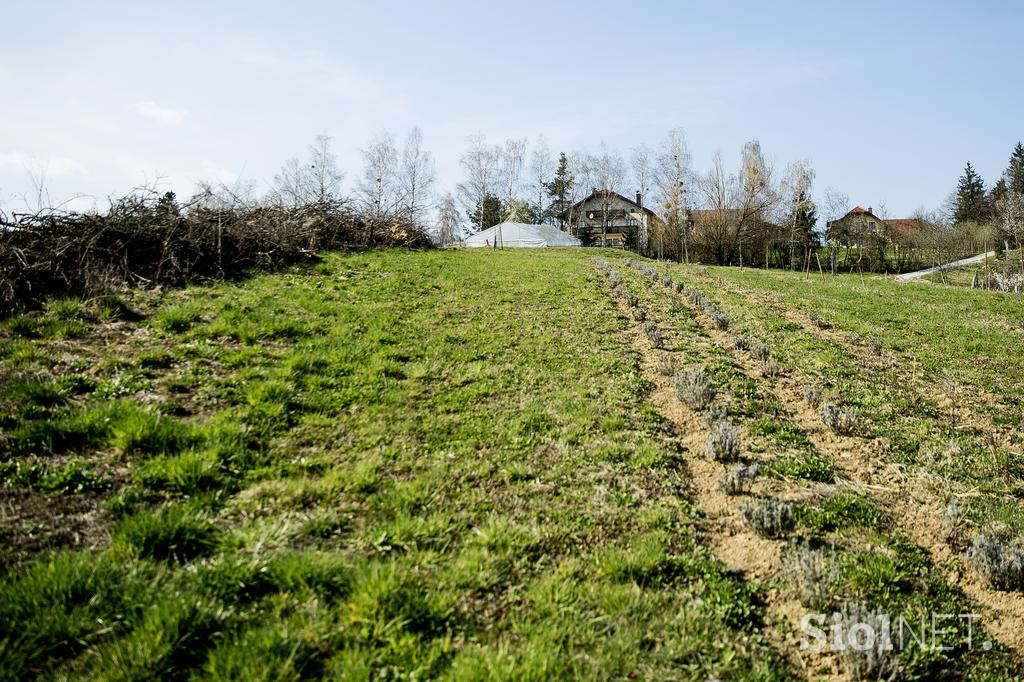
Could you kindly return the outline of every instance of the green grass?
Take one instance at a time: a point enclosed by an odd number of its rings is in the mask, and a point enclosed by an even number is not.
[[[0,645],[7,677],[49,674],[116,679],[191,676],[218,678],[396,677],[515,678],[654,676],[687,678],[784,679],[787,667],[757,628],[762,619],[761,587],[732,574],[704,549],[674,448],[663,436],[664,423],[646,401],[647,384],[615,335],[627,324],[598,286],[592,266],[576,252],[494,254],[389,252],[327,257],[320,266],[171,294],[163,305],[131,303],[157,331],[146,345],[102,351],[68,377],[64,366],[47,369],[69,386],[60,400],[29,414],[17,414],[5,457],[19,459],[79,453],[103,459],[122,472],[108,498],[110,545],[94,552],[42,553],[3,577],[3,594],[19,607],[19,634]],[[46,363],[48,340],[32,339],[39,356],[21,363]],[[42,610],[60,610],[66,624],[43,622]],[[102,575],[85,571],[90,561],[104,567]],[[174,401],[182,418],[160,406]],[[81,576],[71,590],[57,587]]]
[[[3,484],[54,504],[85,491],[95,496],[98,545],[95,549],[14,548],[0,579],[0,680],[39,677],[78,679],[394,679],[790,679],[799,675],[778,650],[766,604],[776,591],[724,566],[711,554],[707,518],[690,497],[691,481],[671,425],[655,409],[626,332],[631,324],[604,291],[585,250],[528,252],[381,252],[325,256],[321,263],[246,281],[83,303],[66,301],[2,323],[0,367],[10,378],[0,385],[0,472]],[[973,435],[944,426],[936,408],[865,372],[844,353],[739,297],[699,284],[734,320],[729,333],[751,333],[768,342],[791,378],[825,388],[864,414],[863,438],[878,439],[897,462],[921,465],[936,444],[959,438],[960,454],[928,466],[952,480],[994,480],[968,511],[970,518],[1017,519],[1005,493],[1022,471],[1007,453],[984,453]],[[819,291],[792,274],[714,269],[750,287],[782,291],[787,304],[817,310],[834,328],[881,335],[889,350],[930,356],[935,368],[977,362],[967,381],[1020,388],[1013,361],[984,368],[989,341],[961,341],[944,348],[922,337],[964,310],[963,328],[974,334],[982,317],[1009,339],[1017,312],[1009,308],[931,295],[869,279],[839,278]],[[704,366],[720,392],[716,402],[743,430],[745,451],[756,455],[775,486],[829,484],[844,474],[789,417],[790,407],[702,332],[695,312],[625,268],[623,278],[657,320],[680,366]],[[971,608],[923,554],[895,531],[900,521],[867,495],[834,494],[798,507],[796,535],[820,546],[836,542],[834,599],[858,598],[902,612]],[[976,659],[955,654],[908,656],[908,671],[919,676],[997,671],[1006,658]],[[69,347],[58,328],[73,323],[81,340]],[[929,321],[915,321],[902,306],[927,308]]]

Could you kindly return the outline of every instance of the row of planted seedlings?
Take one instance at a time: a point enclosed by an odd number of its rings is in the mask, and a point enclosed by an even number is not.
[[[618,269],[605,259],[595,257],[590,260],[603,276],[612,297],[621,303],[654,349],[658,352],[655,370],[670,380],[676,396],[691,405],[702,405],[703,421],[709,431],[703,450],[710,459],[728,468],[720,481],[715,484],[730,495],[751,495],[753,486],[760,476],[760,466],[755,460],[740,461],[740,430],[728,421],[725,408],[710,405],[718,393],[709,375],[699,366],[680,368],[677,358],[684,353],[682,348],[670,349],[669,336],[661,330],[665,327],[674,328],[680,332],[679,336],[689,341],[700,335],[700,330],[693,319],[670,319],[647,312],[648,302],[633,292]],[[706,336],[701,344],[688,344],[684,354],[692,361],[715,361],[715,350]],[[762,588],[750,584],[746,589],[760,598]],[[761,614],[751,614],[751,623],[762,623]],[[683,309],[677,308],[674,312],[681,313]],[[701,514],[709,512],[703,508]],[[663,327],[658,324],[659,316]]]
[[[817,383],[806,388],[809,402],[822,402],[822,419],[848,433],[856,429],[881,441],[881,455],[911,472],[923,472],[929,481],[932,494],[941,502],[939,517],[931,524],[950,551],[966,561],[991,589],[1024,592],[1024,506],[1020,501],[1024,471],[1024,457],[1003,444],[983,427],[966,425],[957,420],[957,401],[968,401],[970,388],[959,383],[955,376],[946,375],[932,379],[953,405],[947,412],[887,371],[880,362],[868,363],[833,340],[802,331],[778,312],[753,303],[739,294],[727,291],[721,294],[755,326],[769,331],[777,342],[786,345],[796,367],[813,367],[806,380]],[[866,346],[870,357],[898,361],[881,336],[873,333],[863,337],[849,330],[844,339],[847,344]],[[831,324],[816,311],[804,311],[812,328],[832,328]],[[830,390],[854,406],[840,409],[822,398]]]
[[[699,289],[657,271],[647,263],[626,261],[654,290],[660,287],[670,311],[680,293],[707,318],[707,334],[717,333],[717,350],[733,359],[747,356],[761,364],[761,382],[729,365],[730,372],[720,364],[714,365],[713,378],[733,389],[732,409],[753,439],[746,452],[782,453],[759,462],[743,456],[740,431],[724,418],[730,412],[715,404],[716,384],[704,369],[688,369],[676,377],[678,399],[703,414],[711,427],[705,449],[706,457],[733,465],[719,485],[729,495],[751,495],[761,471],[786,481],[814,486],[792,492],[800,501],[788,501],[772,496],[752,498],[737,509],[745,524],[761,536],[786,542],[781,571],[788,589],[810,610],[827,616],[826,624],[848,634],[862,631],[857,625],[880,626],[889,621],[908,626],[897,634],[899,641],[877,642],[875,647],[851,646],[840,652],[839,661],[846,672],[856,678],[874,679],[881,676],[933,674],[957,663],[981,671],[1015,665],[1010,653],[997,645],[997,653],[967,650],[975,622],[962,619],[937,635],[947,651],[922,640],[922,614],[973,612],[966,598],[945,580],[926,552],[898,532],[896,520],[869,494],[832,483],[842,482],[833,457],[820,453],[804,432],[787,417],[772,388],[787,370],[772,352],[768,340],[740,334],[724,339],[733,319]],[[810,381],[802,393],[803,408],[815,408],[821,423],[838,436],[854,437],[863,426],[857,406],[843,403],[844,394]]]

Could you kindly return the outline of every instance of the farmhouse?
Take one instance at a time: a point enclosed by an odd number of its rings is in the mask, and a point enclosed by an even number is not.
[[[638,192],[634,201],[610,189],[599,190],[594,188],[589,196],[574,204],[562,214],[570,232],[578,236],[583,243],[619,248],[634,248],[645,245],[649,234],[659,219],[653,211],[642,204],[642,195]]]
[[[841,218],[826,223],[826,235],[829,240],[843,246],[849,246],[860,247],[868,236],[880,236],[887,240],[909,236],[921,229],[921,222],[916,219],[881,219],[874,214],[872,207],[864,208],[856,206]]]

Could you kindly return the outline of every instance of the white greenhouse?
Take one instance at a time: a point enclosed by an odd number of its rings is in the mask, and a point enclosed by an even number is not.
[[[582,246],[580,240],[564,232],[553,226],[545,225],[505,222],[472,235],[465,240],[465,246],[471,248],[504,247],[527,248],[554,247],[577,247]]]

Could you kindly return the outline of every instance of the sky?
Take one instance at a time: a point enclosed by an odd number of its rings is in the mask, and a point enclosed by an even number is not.
[[[849,195],[852,204],[883,206],[892,218],[942,206],[968,159],[990,185],[1006,167],[1013,145],[1024,137],[1024,3],[1016,2],[605,2],[264,2],[6,2],[0,10],[5,33],[0,48],[0,210],[22,210],[34,202],[33,179],[43,171],[50,199],[83,210],[149,182],[187,197],[199,180],[253,182],[264,192],[285,159],[302,153],[318,133],[331,135],[350,191],[361,174],[360,148],[384,129],[400,137],[417,125],[436,161],[439,191],[450,190],[460,179],[459,159],[469,135],[480,132],[496,144],[508,137],[545,137],[553,151],[597,150],[602,141],[625,156],[635,144],[656,145],[670,127],[686,130],[695,170],[706,170],[717,150],[734,170],[744,143],[754,137],[777,166],[806,158],[815,170],[815,197],[831,186]]]

